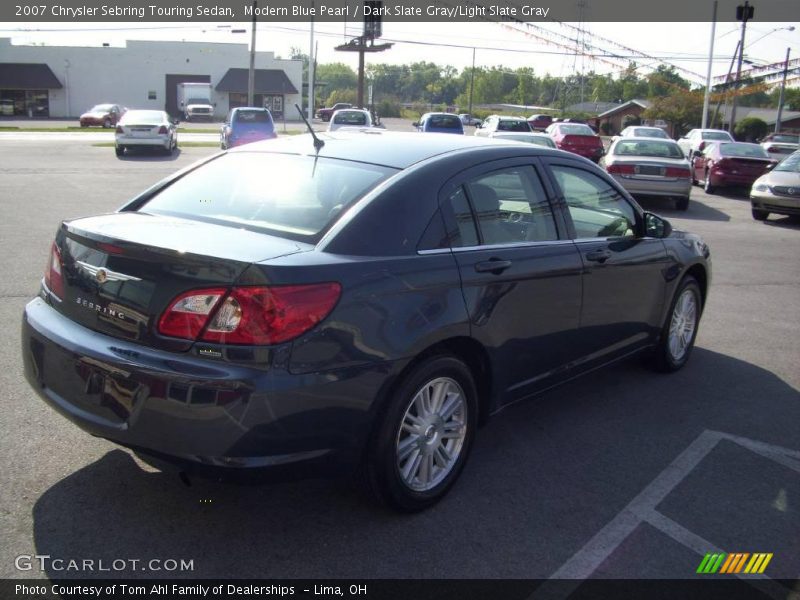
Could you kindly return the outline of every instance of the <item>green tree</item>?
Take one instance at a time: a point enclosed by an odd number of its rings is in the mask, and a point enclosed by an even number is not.
[[[673,66],[659,65],[656,70],[650,73],[646,78],[647,84],[647,97],[657,97],[666,95],[678,89],[690,90],[690,82],[678,75]]]
[[[734,130],[737,139],[749,142],[754,142],[766,135],[768,128],[768,126],[766,122],[756,117],[747,117],[736,123]]]
[[[330,63],[317,66],[315,77],[318,83],[326,83],[325,93],[327,96],[325,103],[331,105],[331,95],[337,91],[352,91],[355,98],[357,83],[357,75],[354,70],[344,63]]]
[[[642,115],[647,119],[663,119],[671,124],[673,137],[699,125],[702,117],[703,97],[701,93],[681,89],[673,90],[670,94],[652,99],[652,105]]]

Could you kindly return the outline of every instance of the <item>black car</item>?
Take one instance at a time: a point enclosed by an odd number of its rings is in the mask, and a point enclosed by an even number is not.
[[[672,230],[667,221],[645,212],[602,169],[573,154],[531,145],[464,137],[374,132],[323,134],[321,148],[305,136],[259,142],[213,156],[162,181],[114,213],[66,221],[56,233],[40,294],[24,308],[22,347],[27,380],[50,405],[86,431],[131,448],[148,459],[197,473],[330,473],[358,466],[377,496],[400,510],[418,510],[440,499],[460,475],[479,425],[501,407],[605,364],[645,350],[659,369],[671,372],[685,365],[693,346],[710,279],[709,248],[695,235]]]

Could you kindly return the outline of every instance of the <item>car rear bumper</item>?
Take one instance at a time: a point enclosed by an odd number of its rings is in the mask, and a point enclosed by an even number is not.
[[[728,172],[721,174],[712,170],[709,174],[711,184],[718,187],[723,187],[727,186],[734,187],[749,187],[764,173],[754,174],[736,174]]]
[[[134,146],[144,146],[169,148],[171,144],[171,137],[165,134],[152,137],[137,137],[120,135],[116,135],[115,142],[117,146],[123,146],[127,147]]]
[[[631,195],[668,196],[689,196],[691,192],[692,186],[691,181],[687,179],[683,180],[676,179],[670,180],[662,180],[627,177],[623,177],[616,175],[612,175]]]
[[[381,386],[392,373],[392,362],[313,374],[295,375],[282,368],[239,365],[144,347],[91,331],[64,317],[40,297],[25,306],[22,328],[22,347],[24,370],[28,382],[51,407],[87,432],[130,448],[161,461],[198,474],[263,475],[265,471],[282,472],[284,476],[348,470],[360,458]]]
[[[559,149],[561,149],[584,157],[594,162],[598,162],[600,158],[604,155],[604,150],[602,147],[594,148],[568,147],[563,147]]]

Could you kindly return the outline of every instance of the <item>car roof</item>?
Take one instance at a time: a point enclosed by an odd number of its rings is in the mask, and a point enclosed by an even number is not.
[[[326,143],[317,154],[310,134],[281,137],[277,139],[252,143],[230,150],[231,153],[248,152],[281,153],[325,157],[387,166],[402,169],[435,156],[472,148],[482,148],[489,154],[504,147],[519,155],[521,148],[527,148],[526,153],[551,153],[556,151],[546,148],[532,145],[528,148],[515,142],[507,142],[479,137],[454,135],[421,136],[417,133],[405,132],[395,132],[377,129],[362,132],[342,131],[320,133],[316,135]]]

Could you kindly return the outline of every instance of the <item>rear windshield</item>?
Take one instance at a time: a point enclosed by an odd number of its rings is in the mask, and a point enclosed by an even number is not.
[[[662,129],[658,128],[638,128],[633,130],[633,135],[636,137],[654,137],[668,139],[667,135]]]
[[[233,152],[219,157],[180,178],[139,208],[140,212],[169,215],[264,231],[282,237],[313,242],[315,237],[328,227],[348,207],[397,170],[386,167],[335,159],[267,153]]]
[[[147,124],[161,124],[164,120],[163,112],[157,111],[128,111],[122,118],[120,122],[122,124],[132,123]]]
[[[724,132],[701,132],[701,139],[706,140],[719,140],[730,141],[731,139],[730,135]]]
[[[235,114],[235,121],[242,123],[271,123],[272,121],[270,114],[266,111],[237,111]]]
[[[671,141],[648,140],[646,141],[618,141],[613,150],[613,155],[626,156],[624,155],[653,157],[672,158],[680,159],[684,156],[677,144]]]
[[[770,141],[781,143],[785,143],[798,144],[800,141],[800,136],[798,135],[782,134],[778,134],[773,136]]]
[[[360,125],[367,125],[367,114],[360,112],[340,112],[334,116],[334,124]]]
[[[530,125],[527,121],[523,120],[503,120],[501,119],[498,124],[497,130],[502,131],[523,132],[527,132],[531,131]]]
[[[791,172],[800,173],[800,152],[795,152],[786,158],[777,165],[773,170],[776,171],[784,171]]]
[[[432,115],[428,117],[428,127],[448,129],[462,129],[462,124],[457,115],[447,115]]]
[[[560,126],[561,133],[565,135],[589,135],[594,136],[594,133],[588,125],[578,124],[565,124]]]
[[[720,153],[724,156],[739,157],[762,158],[769,158],[769,157],[764,148],[756,144],[730,143],[722,143],[720,146]]]

